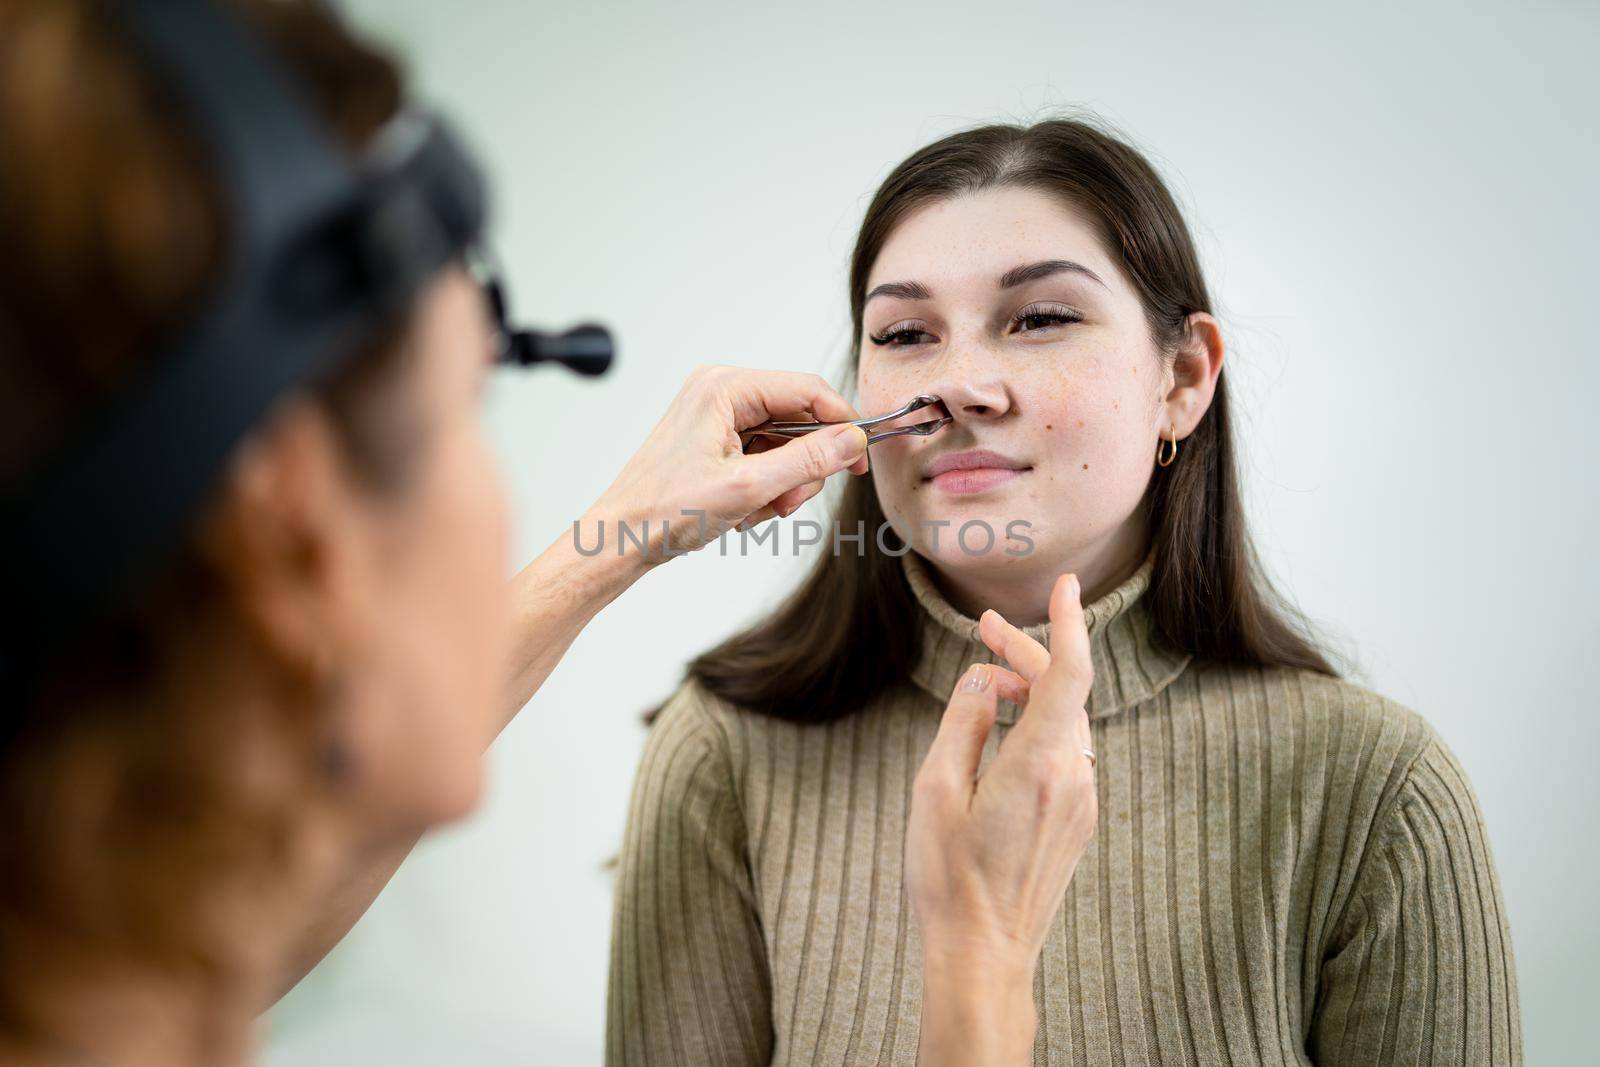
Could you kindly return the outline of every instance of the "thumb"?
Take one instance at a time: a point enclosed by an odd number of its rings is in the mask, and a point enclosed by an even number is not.
[[[752,499],[738,502],[751,511],[802,485],[821,481],[860,460],[867,448],[865,432],[852,424],[835,428],[816,431],[786,442],[779,447],[743,457]]]
[[[998,689],[994,682],[994,667],[982,663],[970,666],[953,693],[925,763],[934,775],[948,783],[957,784],[969,790],[977,774],[983,749],[995,719]]]

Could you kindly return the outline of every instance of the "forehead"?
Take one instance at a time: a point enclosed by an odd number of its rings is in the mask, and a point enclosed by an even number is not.
[[[1035,189],[1004,187],[969,193],[923,205],[903,219],[888,237],[869,274],[867,290],[884,281],[920,281],[935,289],[980,283],[991,288],[999,276],[1017,265],[1051,259],[1071,259],[1086,265],[1113,286],[1117,271],[1086,217],[1065,202]]]

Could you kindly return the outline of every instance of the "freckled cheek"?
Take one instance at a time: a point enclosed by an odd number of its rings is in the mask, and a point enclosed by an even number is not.
[[[1095,393],[1072,392],[1038,397],[1032,407],[1036,415],[1032,422],[1040,437],[1039,450],[1042,458],[1048,463],[1053,477],[1094,476],[1105,470],[1112,457],[1110,453],[1117,438],[1122,434],[1120,413],[1111,407],[1112,401],[1108,396],[1103,404]]]
[[[858,408],[864,416],[894,409],[903,403],[905,399],[893,400],[905,389],[910,377],[906,370],[897,371],[893,366],[885,366],[878,360],[863,358],[857,377]]]

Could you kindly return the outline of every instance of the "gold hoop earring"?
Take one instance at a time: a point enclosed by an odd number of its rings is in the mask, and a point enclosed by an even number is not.
[[[1175,426],[1169,427],[1171,435],[1171,449],[1165,459],[1161,458],[1162,447],[1158,443],[1158,465],[1162,467],[1168,466],[1175,458],[1177,451],[1177,442]]]

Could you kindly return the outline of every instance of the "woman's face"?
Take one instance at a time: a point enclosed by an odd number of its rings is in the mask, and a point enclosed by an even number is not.
[[[938,394],[954,421],[930,438],[896,437],[872,447],[871,474],[884,512],[917,551],[972,593],[993,582],[1044,588],[1063,569],[1088,567],[1107,553],[1121,561],[1145,544],[1138,506],[1152,475],[1158,438],[1168,427],[1166,374],[1150,335],[1140,300],[1083,217],[1063,203],[1032,189],[1000,188],[934,202],[905,217],[886,241],[868,277],[857,385],[863,413],[893,410],[918,393]]]
[[[363,824],[405,832],[460,816],[475,806],[481,792],[482,754],[507,711],[501,705],[507,648],[507,503],[479,415],[480,397],[488,370],[491,336],[482,291],[463,270],[451,268],[424,295],[412,338],[416,359],[400,389],[416,409],[420,435],[415,461],[402,486],[365,495],[360,504],[352,554],[368,562],[357,566],[356,602],[371,605],[348,654],[360,679],[350,694],[353,772]]]

